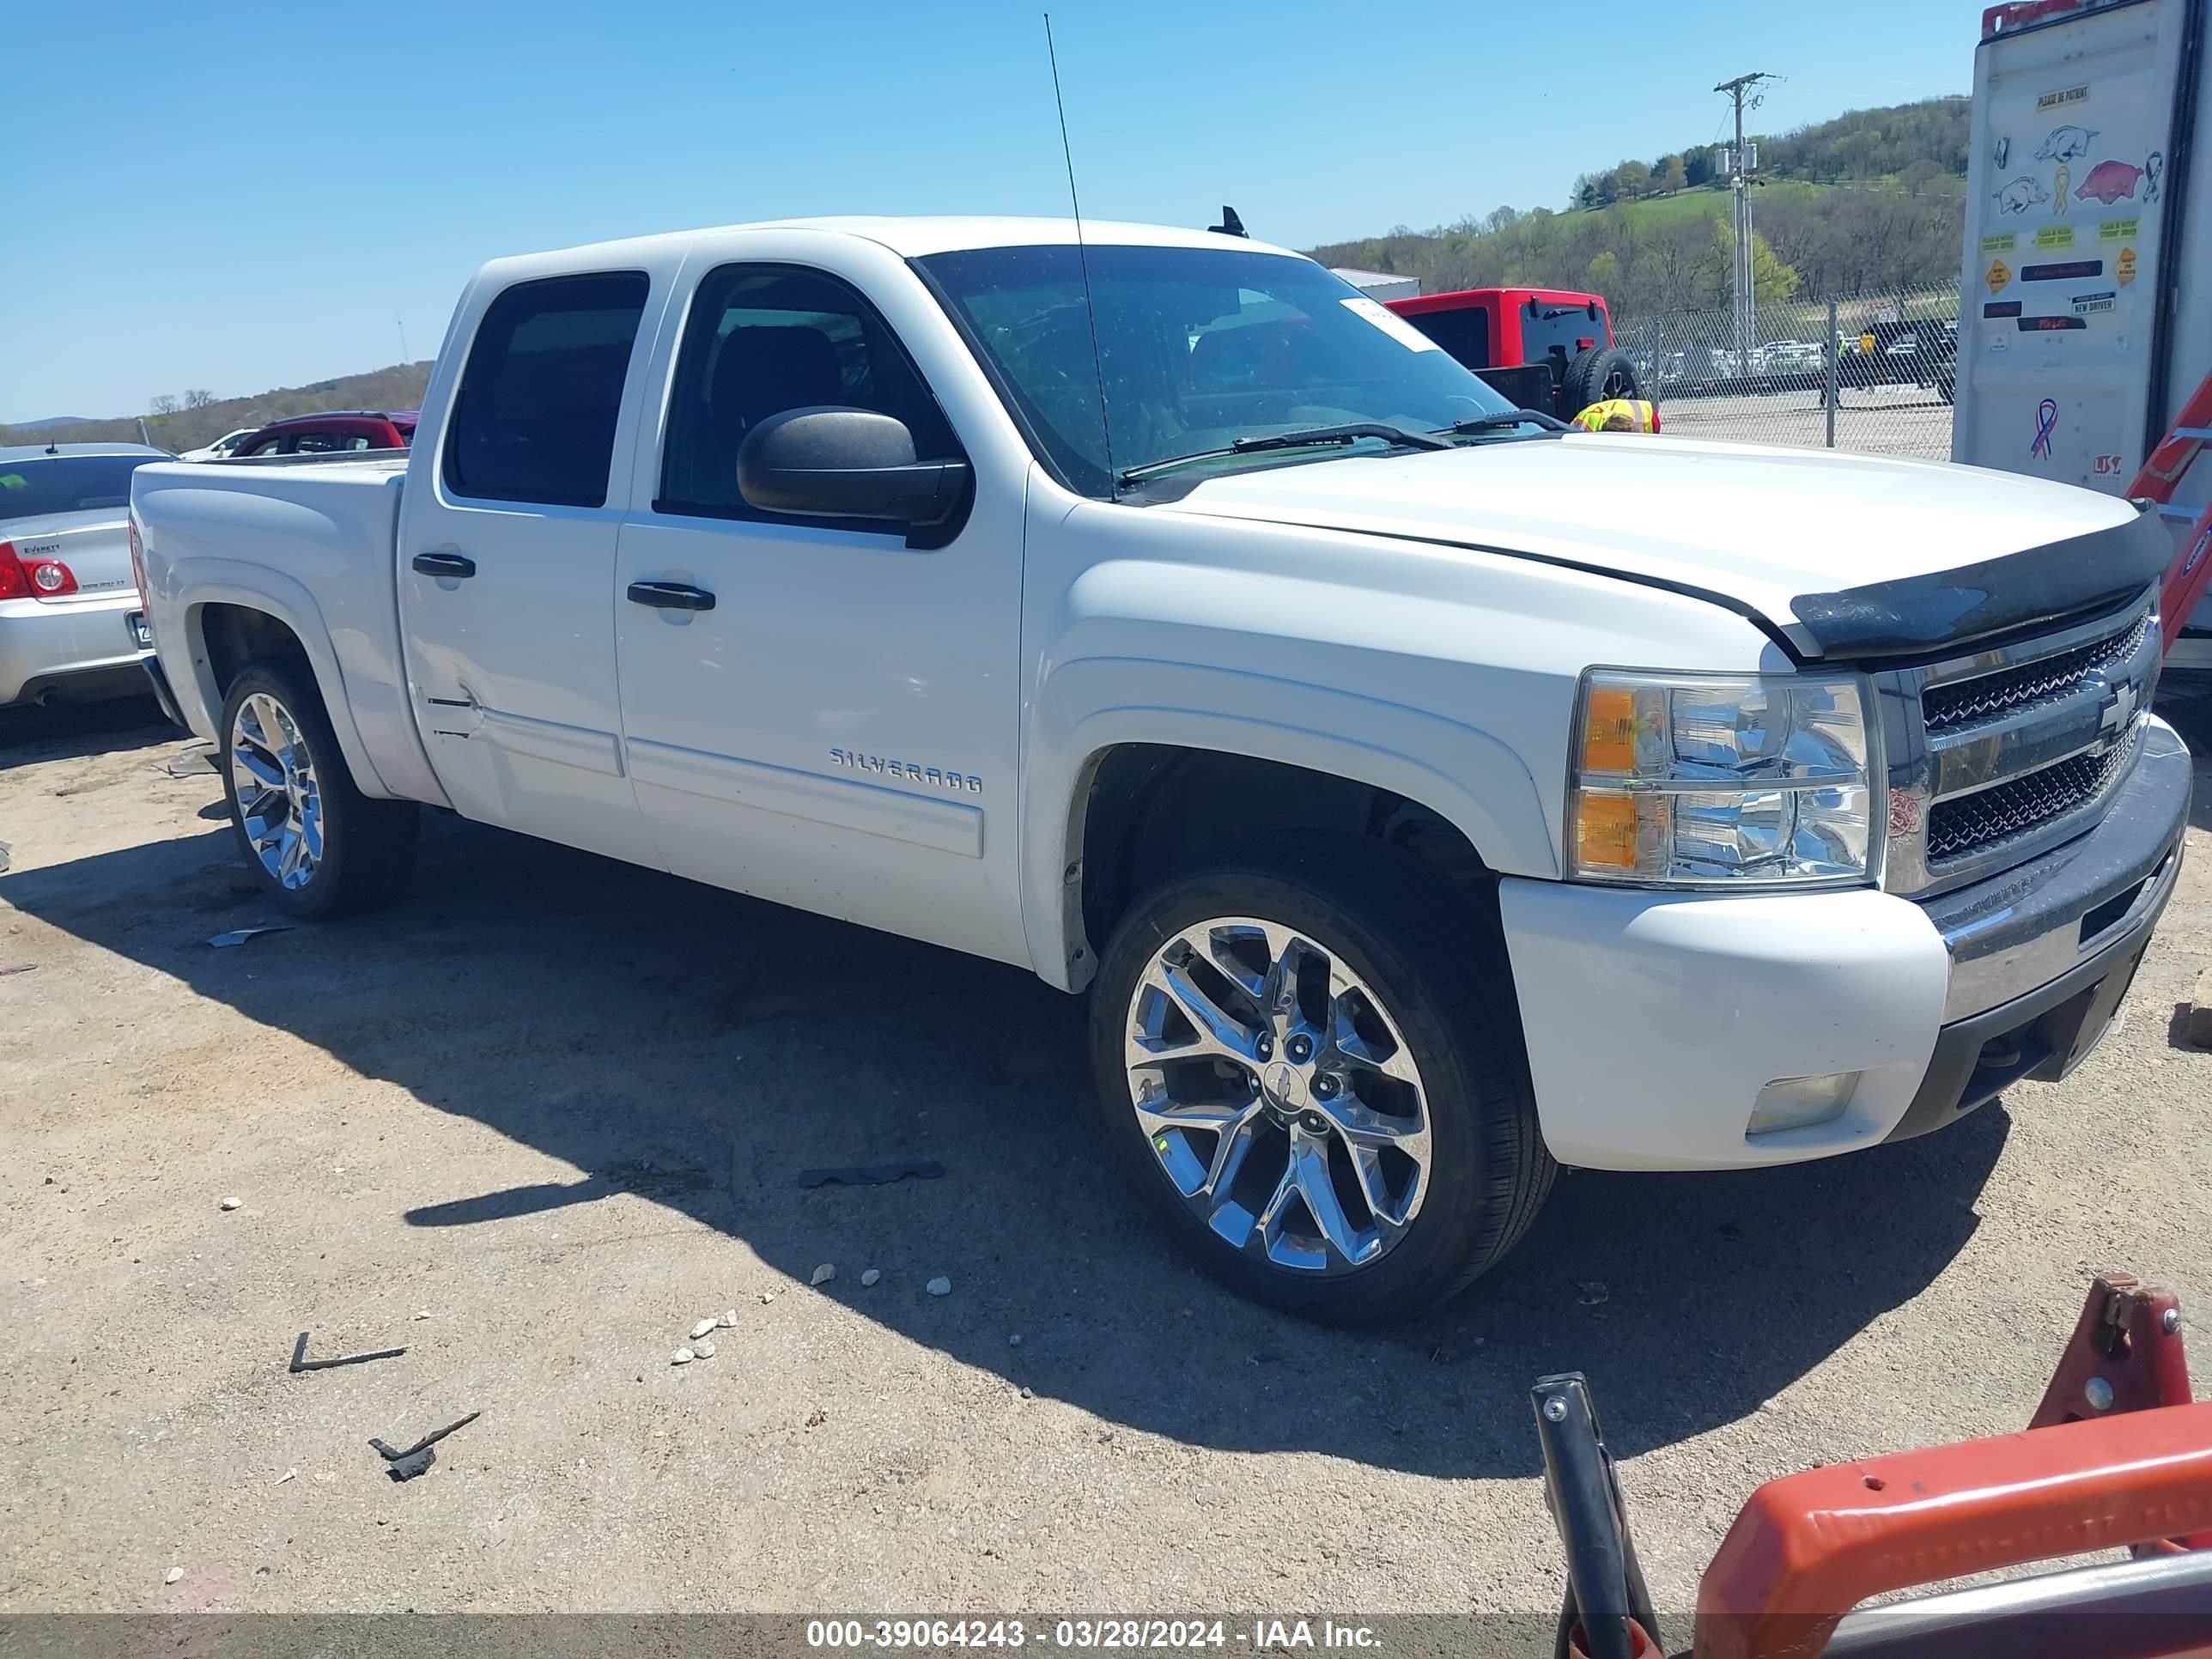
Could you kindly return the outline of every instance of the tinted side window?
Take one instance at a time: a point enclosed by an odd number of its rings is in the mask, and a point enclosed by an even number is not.
[[[1480,369],[1492,366],[1488,314],[1478,307],[1408,315],[1406,319],[1465,367]]]
[[[605,505],[614,436],[628,367],[650,284],[642,272],[617,272],[556,278],[519,284],[502,292],[485,312],[465,368],[442,461],[446,489],[459,497],[592,507]]]
[[[687,323],[672,395],[656,511],[716,517],[769,518],[744,504],[737,487],[734,461],[745,433],[772,415],[817,404],[860,408],[896,416],[913,432],[918,459],[950,459],[960,451],[933,397],[890,328],[860,294],[841,280],[801,266],[734,265],[712,271],[703,279]]]

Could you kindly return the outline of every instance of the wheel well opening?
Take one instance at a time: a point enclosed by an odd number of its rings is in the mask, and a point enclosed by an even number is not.
[[[1223,752],[1150,744],[1125,744],[1108,751],[1093,763],[1081,816],[1079,841],[1071,851],[1081,874],[1081,921],[1093,961],[1138,891],[1161,877],[1230,854],[1261,836],[1286,829],[1325,830],[1364,837],[1406,848],[1449,884],[1486,908],[1494,904],[1494,878],[1463,832],[1435,811],[1386,789],[1294,765]]]
[[[218,697],[225,696],[240,672],[254,662],[271,659],[309,663],[304,646],[289,627],[268,613],[236,605],[214,603],[199,607],[198,651]]]

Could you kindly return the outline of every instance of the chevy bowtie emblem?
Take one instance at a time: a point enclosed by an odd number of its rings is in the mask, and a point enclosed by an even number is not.
[[[2133,681],[2112,682],[2100,672],[2090,675],[2092,684],[2101,680],[2104,685],[2099,729],[2101,733],[2120,734],[2128,729],[2140,706],[2141,694]]]

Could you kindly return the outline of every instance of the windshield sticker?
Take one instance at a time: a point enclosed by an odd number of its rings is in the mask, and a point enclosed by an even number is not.
[[[1364,295],[1345,297],[1340,302],[1346,309],[1362,318],[1410,350],[1433,351],[1442,349],[1439,345],[1403,319],[1372,299]]]
[[[2146,204],[2154,204],[2159,200],[2165,165],[2162,151],[2153,151],[2147,157],[2144,166],[2144,180],[2142,199]]]
[[[2112,289],[2098,292],[2077,295],[2071,297],[2071,306],[2077,315],[2112,311],[2118,295]]]
[[[1993,154],[1993,166],[1996,170],[2002,171],[2007,167],[2009,156],[2010,139],[2008,136],[1999,137],[1996,141]]]
[[[2025,214],[2033,207],[2042,204],[2050,199],[2048,191],[2040,181],[2030,175],[2022,174],[1991,194],[2000,212],[2014,215]]]
[[[2118,283],[2124,286],[2132,283],[2136,274],[2136,252],[2130,246],[2122,248],[2116,260],[2114,275]]]
[[[2074,243],[2074,230],[2071,225],[2053,225],[2039,227],[2035,237],[2035,246],[2039,248],[2056,248],[2070,247]]]
[[[2055,129],[2048,135],[2033,158],[2039,161],[2055,160],[2063,161],[2085,155],[2099,131],[2075,125],[2064,125]]]
[[[21,474],[9,473],[0,476],[0,488],[15,489],[27,489],[28,482]]]
[[[2062,162],[2054,169],[2053,189],[2055,199],[2054,213],[2063,216],[2069,211],[2069,195],[2071,176],[2069,167]]]
[[[2039,94],[2036,101],[2037,112],[2040,113],[2086,102],[2088,99],[2090,88],[2085,84],[2064,89]]]
[[[1983,252],[1994,254],[2014,251],[2017,244],[2017,234],[2013,231],[1984,234],[1980,240],[1980,248]]]
[[[2075,193],[2078,199],[2094,199],[2109,207],[2120,199],[2136,198],[2137,180],[2143,176],[2143,169],[2124,162],[2109,159],[2100,162],[2092,168]]]
[[[2130,217],[2103,221],[2099,224],[2098,237],[2100,241],[2132,240],[2138,233],[2140,219]]]
[[[2001,259],[1992,259],[1985,276],[1985,281],[1990,290],[1993,295],[2000,291],[2010,282],[2012,274],[2008,266]]]
[[[2021,272],[2021,281],[2027,282],[2076,280],[2103,276],[2103,263],[2100,258],[2053,264],[2026,265]]]

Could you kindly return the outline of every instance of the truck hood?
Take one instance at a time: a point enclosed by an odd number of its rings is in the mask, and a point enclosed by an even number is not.
[[[1799,657],[1872,658],[1921,653],[2073,617],[2136,596],[2165,569],[2172,544],[2157,520],[2127,503],[2071,486],[1947,464],[1784,447],[1626,434],[1576,434],[1373,458],[1357,457],[1211,477],[1157,509],[1385,536],[1565,564],[1705,598],[1759,622]]]

